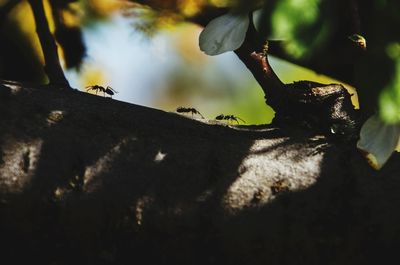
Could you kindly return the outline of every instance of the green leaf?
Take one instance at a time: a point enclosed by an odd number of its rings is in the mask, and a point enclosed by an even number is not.
[[[379,99],[379,110],[381,118],[386,122],[392,124],[400,122],[400,43],[392,43],[387,46],[386,52],[389,58],[394,61],[395,69],[390,80],[384,89],[381,93]]]
[[[218,17],[211,21],[209,23],[201,33],[199,39],[199,43],[200,49],[208,55],[216,55],[221,54],[228,51],[233,51],[240,47],[244,41],[249,24],[249,19],[248,14],[235,14],[229,13],[222,16]]]
[[[387,161],[395,150],[399,142],[400,136],[400,123],[396,124],[388,124],[382,121],[378,115],[372,115],[364,124],[361,129],[360,138],[357,144],[358,148],[363,151],[369,163],[374,169],[379,170]]]
[[[269,38],[276,39],[283,39],[288,41],[283,48],[292,58],[299,59],[304,59],[309,57],[321,43],[326,42],[330,29],[330,25],[324,19],[324,17],[320,9],[321,7],[321,0],[282,0],[276,1],[276,5],[270,19],[271,23],[271,30]]]

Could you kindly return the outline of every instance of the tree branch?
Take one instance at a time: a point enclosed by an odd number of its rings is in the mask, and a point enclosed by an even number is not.
[[[391,263],[398,258],[397,251],[400,239],[392,233],[400,228],[400,200],[399,155],[394,155],[380,172],[372,170],[354,146],[319,135],[310,135],[308,130],[294,126],[285,128],[270,126],[230,126],[212,121],[193,120],[189,117],[117,101],[72,90],[56,91],[51,87],[35,87],[31,85],[1,81],[0,86],[0,195],[0,247],[5,264],[104,264],[179,264],[202,265],[225,264],[273,264],[349,264],[353,265]]]
[[[234,51],[238,57],[246,66],[260,85],[264,92],[267,104],[275,110],[283,110],[284,106],[284,98],[287,97],[283,83],[275,73],[272,68],[268,60],[268,42],[266,41],[262,42],[259,37],[257,32],[252,22],[252,14],[250,11],[250,24],[244,41],[241,47]]]
[[[65,87],[69,87],[69,84],[65,76],[62,68],[60,62],[57,50],[57,46],[53,36],[50,31],[47,19],[46,17],[42,0],[28,0],[29,3],[33,12],[36,26],[36,31],[40,41],[45,61],[44,69],[49,79],[50,84],[63,86]]]

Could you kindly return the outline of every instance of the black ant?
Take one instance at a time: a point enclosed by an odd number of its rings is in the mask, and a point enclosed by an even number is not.
[[[193,114],[197,114],[201,116],[201,118],[205,119],[204,118],[204,116],[198,111],[194,108],[179,107],[175,110],[179,113],[191,113],[193,117]]]
[[[92,85],[94,86],[88,86],[86,87],[86,91],[88,91],[92,90],[96,91],[96,96],[99,91],[102,92],[104,97],[106,93],[112,97],[115,93],[119,93],[108,85],[105,89],[105,87],[97,85]]]
[[[220,120],[235,121],[239,124],[239,120],[243,122],[244,123],[246,122],[242,119],[234,115],[227,115],[221,114],[215,117],[216,120]]]

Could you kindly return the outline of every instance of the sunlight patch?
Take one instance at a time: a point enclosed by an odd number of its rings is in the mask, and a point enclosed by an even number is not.
[[[246,156],[237,170],[239,176],[228,189],[223,199],[223,203],[227,209],[233,212],[246,208],[255,207],[259,207],[269,202],[284,192],[306,189],[315,183],[320,173],[321,169],[320,165],[323,158],[323,152],[312,153],[313,148],[310,147],[310,154],[304,154],[306,147],[300,149],[295,145],[291,145],[287,144],[288,138],[283,138],[271,144],[271,141],[263,140],[256,140]],[[289,165],[288,161],[297,161]]]
[[[0,172],[2,173],[0,177],[0,185],[5,186],[11,191],[16,192],[22,192],[30,182],[36,170],[43,142],[42,140],[38,139],[27,141],[15,141],[10,139],[4,141],[6,144],[1,151],[3,152],[2,160],[4,161],[2,165],[0,165]]]
[[[2,85],[10,89],[12,95],[16,95],[20,92],[24,90],[21,86],[20,84],[11,82],[7,82],[9,83],[2,83]]]
[[[102,181],[98,179],[96,181],[96,176],[109,171],[109,166],[114,160],[121,152],[121,147],[131,141],[135,141],[138,140],[134,137],[131,138],[126,138],[122,140],[112,148],[103,156],[98,159],[93,165],[86,167],[83,180],[84,189],[88,191],[88,192],[92,191],[96,188],[94,187],[90,187],[88,186],[93,186],[93,182],[98,181]]]
[[[52,110],[54,111],[50,111],[50,113],[48,115],[46,120],[49,126],[53,125],[59,122],[64,119],[65,113],[66,113],[65,111],[57,110]]]
[[[166,153],[162,153],[162,152],[163,151],[159,150],[154,159],[154,162],[159,163],[162,161],[163,161],[167,154]]]
[[[137,201],[135,208],[135,215],[136,223],[138,226],[142,225],[143,221],[143,213],[147,207],[148,209],[149,205],[151,205],[154,199],[152,197],[148,196],[144,196],[140,198]]]

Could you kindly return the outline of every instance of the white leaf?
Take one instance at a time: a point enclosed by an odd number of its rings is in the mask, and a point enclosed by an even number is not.
[[[374,115],[367,120],[362,127],[360,134],[360,138],[356,146],[361,150],[365,152],[365,155],[369,163],[373,168],[378,170],[384,165],[391,155],[394,150],[395,150],[400,138],[400,124],[386,124],[380,119],[378,115]]]
[[[255,28],[259,33],[260,29],[260,23],[263,17],[262,18],[263,13],[263,9],[258,9],[254,11],[253,12],[253,20],[252,22],[255,27]]]
[[[199,43],[200,49],[208,55],[216,55],[221,54],[228,51],[233,51],[240,47],[244,41],[249,24],[249,19],[248,14],[233,14],[229,13],[211,20],[201,33],[199,39]]]

